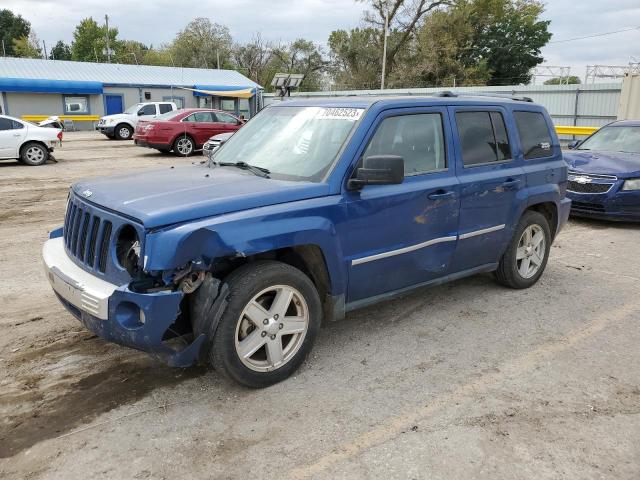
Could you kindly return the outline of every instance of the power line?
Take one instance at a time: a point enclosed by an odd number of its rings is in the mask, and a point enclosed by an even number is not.
[[[611,35],[635,30],[640,30],[640,26],[635,26],[637,27],[633,27],[625,29],[609,32],[600,33],[586,36],[567,39],[555,41],[550,41],[549,44],[563,43],[575,41],[580,40],[593,38]]]

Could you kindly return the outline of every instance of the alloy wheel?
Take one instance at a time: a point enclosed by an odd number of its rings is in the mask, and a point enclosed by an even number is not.
[[[519,241],[516,253],[516,260],[518,272],[522,278],[528,279],[534,277],[543,264],[546,251],[546,242],[544,232],[541,226],[536,224],[531,224],[523,232]]]
[[[293,287],[284,285],[276,285],[265,289],[255,295],[245,307],[237,322],[235,334],[235,346],[237,355],[244,365],[254,371],[263,372],[273,371],[283,366],[294,357],[302,345],[309,326],[309,311],[307,303],[301,293]]]
[[[29,162],[36,164],[43,162],[45,157],[44,151],[40,147],[32,146],[26,150],[25,156]]]
[[[177,141],[177,148],[178,152],[182,155],[188,155],[192,153],[193,147],[193,145],[190,139],[186,138],[183,138]]]

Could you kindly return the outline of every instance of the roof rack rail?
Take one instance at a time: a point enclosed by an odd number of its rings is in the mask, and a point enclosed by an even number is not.
[[[447,97],[470,96],[489,97],[506,99],[510,99],[516,101],[532,103],[534,102],[532,98],[525,96],[520,96],[507,94],[491,93],[476,93],[472,92],[456,93],[449,91],[441,91],[433,94],[434,97]]]

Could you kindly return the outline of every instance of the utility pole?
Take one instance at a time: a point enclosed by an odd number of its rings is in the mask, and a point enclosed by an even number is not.
[[[387,50],[388,26],[389,19],[389,15],[388,6],[385,1],[385,8],[386,6],[385,15],[384,33],[383,46],[383,52],[382,69],[381,86],[381,90],[385,89],[386,66]]]
[[[44,53],[44,59],[47,59],[48,58],[46,44],[44,40],[42,41]]]
[[[111,54],[109,42],[109,36],[110,38],[108,19],[109,21],[108,15],[105,14],[106,34],[106,45],[107,63],[110,63],[111,59]]]
[[[3,38],[2,43],[3,57],[6,57],[6,52],[4,39]]]
[[[217,68],[219,71],[220,67],[220,60],[219,49],[216,50],[217,60]]]

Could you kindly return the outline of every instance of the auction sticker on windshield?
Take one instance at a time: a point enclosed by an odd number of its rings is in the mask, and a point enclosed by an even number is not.
[[[353,108],[327,108],[320,112],[318,117],[321,119],[332,119],[349,120],[356,121],[360,119],[365,109]]]

